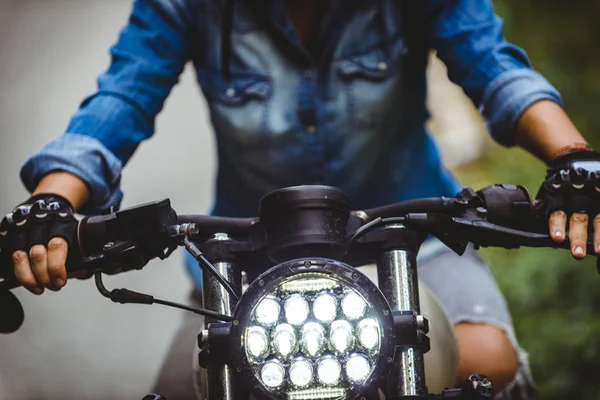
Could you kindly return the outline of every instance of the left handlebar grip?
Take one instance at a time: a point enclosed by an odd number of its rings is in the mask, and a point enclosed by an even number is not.
[[[0,270],[2,271],[0,283],[0,291],[5,290],[10,290],[22,286],[20,282],[17,279],[14,273],[14,267],[11,259],[3,257],[0,261]],[[69,256],[66,263],[67,275],[69,278],[85,269],[85,264],[79,254],[72,255],[74,256]]]
[[[83,221],[80,221],[77,229],[77,233],[68,249],[68,254],[66,263],[67,275],[69,277],[73,277],[73,275],[78,273],[85,269],[85,262],[84,264],[80,245],[81,241],[80,234]],[[8,290],[13,289],[22,285],[17,279],[14,273],[14,267],[12,259],[12,255],[0,253],[0,280],[0,290]]]

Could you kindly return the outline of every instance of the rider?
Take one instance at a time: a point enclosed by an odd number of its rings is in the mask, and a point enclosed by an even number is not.
[[[501,20],[493,14],[491,0],[360,1],[282,0],[135,0],[130,19],[112,50],[112,64],[98,79],[98,91],[83,101],[64,134],[51,141],[25,163],[20,176],[34,197],[24,203],[40,199],[59,201],[62,219],[48,218],[17,228],[5,220],[17,278],[30,292],[40,295],[45,289],[58,290],[66,284],[65,261],[68,247],[65,220],[70,221],[74,211],[91,215],[121,203],[120,187],[121,171],[140,143],[153,135],[155,118],[187,62],[193,61],[218,141],[219,165],[213,214],[239,217],[255,215],[261,195],[284,186],[319,183],[340,187],[348,193],[353,208],[365,208],[419,197],[454,196],[461,187],[442,165],[434,143],[424,126],[428,116],[425,104],[427,55],[432,48],[448,67],[450,79],[462,87],[487,120],[494,140],[506,146],[519,145],[557,169],[570,161],[598,159],[562,109],[560,94],[541,76],[533,71],[524,52],[503,39]],[[421,278],[442,301],[455,327],[459,356],[457,383],[475,371],[488,375],[506,398],[532,397],[533,387],[524,356],[518,347],[504,300],[485,264],[473,254],[459,259],[450,252],[440,252],[421,266]],[[564,240],[569,216],[572,253],[575,258],[585,257],[588,219],[586,201],[571,205],[556,194],[562,190],[551,174],[541,194],[554,200],[550,222],[551,234],[556,241]]]

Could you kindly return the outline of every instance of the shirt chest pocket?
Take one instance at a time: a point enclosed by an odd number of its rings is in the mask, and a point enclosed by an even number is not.
[[[398,39],[386,49],[379,48],[360,54],[344,58],[337,61],[335,67],[339,80],[340,87],[337,91],[341,103],[355,127],[366,129],[377,129],[383,122],[384,117],[400,103],[403,86],[403,70],[402,65],[406,47],[403,39]]]
[[[206,97],[211,113],[211,118],[216,131],[223,139],[233,141],[246,146],[263,144],[268,138],[267,120],[268,112],[268,102],[272,94],[273,86],[271,78],[267,75],[234,73],[229,81],[225,80],[220,73],[204,73],[199,78],[202,89]]]

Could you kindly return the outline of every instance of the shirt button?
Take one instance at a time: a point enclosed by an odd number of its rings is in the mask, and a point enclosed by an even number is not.
[[[314,125],[309,125],[307,128],[307,132],[311,134],[313,134],[317,131],[317,127]]]
[[[388,64],[385,62],[379,62],[377,66],[377,68],[381,71],[386,71],[388,68]]]
[[[236,92],[235,89],[231,88],[229,88],[225,91],[225,95],[228,97],[231,97],[235,96]]]
[[[304,76],[308,78],[312,77],[313,74],[311,70],[309,69],[308,69],[304,71]]]

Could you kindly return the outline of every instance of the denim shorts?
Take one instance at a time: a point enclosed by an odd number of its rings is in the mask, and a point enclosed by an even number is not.
[[[450,320],[453,325],[463,322],[478,323],[490,325],[497,327],[504,331],[513,345],[519,357],[519,370],[513,382],[501,393],[497,395],[495,399],[528,400],[537,398],[536,389],[530,371],[526,352],[519,346],[514,330],[511,317],[505,299],[498,286],[493,275],[485,262],[471,245],[462,256],[456,254],[437,239],[430,239],[423,244],[417,258],[419,279],[436,295]]]

